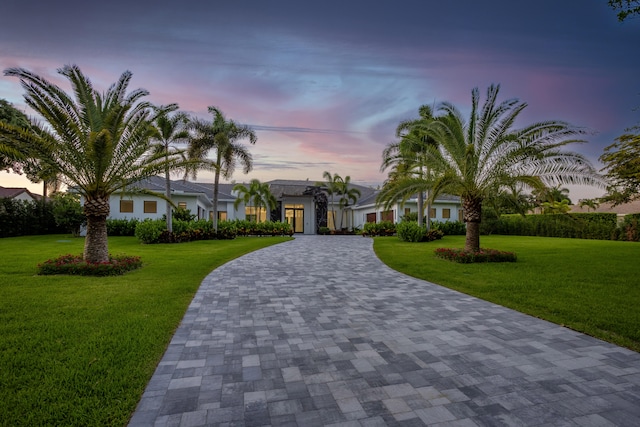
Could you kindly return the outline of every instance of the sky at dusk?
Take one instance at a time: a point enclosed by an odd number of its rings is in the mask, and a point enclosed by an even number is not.
[[[478,87],[482,95],[491,83],[501,84],[501,99],[516,98],[529,103],[518,124],[524,125],[541,120],[562,120],[589,129],[588,142],[571,148],[585,155],[600,169],[597,159],[623,130],[640,122],[640,17],[620,23],[605,0],[469,1],[398,0],[394,1],[334,1],[310,2],[289,0],[255,1],[113,1],[108,2],[12,0],[4,1],[0,18],[0,69],[24,67],[70,89],[55,71],[65,64],[77,64],[99,90],[105,90],[127,69],[134,74],[129,90],[143,88],[151,92],[147,99],[156,104],[178,103],[183,111],[208,120],[207,106],[218,106],[228,118],[255,128],[259,140],[251,149],[254,159],[254,171],[245,176],[239,170],[233,177],[236,181],[284,179],[322,180],[322,171],[351,176],[352,181],[367,185],[379,185],[386,176],[380,170],[382,148],[395,140],[395,129],[400,121],[417,117],[420,105],[450,101],[468,116],[472,88]],[[24,111],[23,92],[17,78],[0,76],[0,96]],[[1,172],[0,186],[28,186],[27,179]],[[571,199],[600,196],[603,191],[572,187]],[[212,176],[200,172],[198,181],[212,181]],[[28,187],[41,193],[39,184]]]

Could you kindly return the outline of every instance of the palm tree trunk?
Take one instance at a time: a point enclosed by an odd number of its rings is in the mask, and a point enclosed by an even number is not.
[[[85,261],[93,263],[108,262],[108,241],[106,221],[110,211],[109,198],[104,198],[98,197],[91,200],[85,200],[83,209],[87,219],[87,231],[84,248],[83,257]]]
[[[216,169],[215,174],[214,182],[213,203],[213,219],[212,217],[213,224],[213,228],[217,233],[218,221],[218,203],[219,183],[220,173],[219,169]]]
[[[467,196],[462,198],[464,217],[464,221],[466,224],[466,230],[465,251],[478,252],[480,249],[480,224],[481,220],[482,198]]]
[[[171,193],[170,174],[168,169],[165,169],[165,197],[167,198],[166,205],[166,224],[168,232],[172,232],[172,210],[170,202],[168,201],[171,197]]]
[[[417,198],[418,212],[418,224],[421,228],[424,222],[424,200],[423,193],[421,190],[418,194]]]

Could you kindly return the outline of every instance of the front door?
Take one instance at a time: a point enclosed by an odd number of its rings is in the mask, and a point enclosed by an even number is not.
[[[285,207],[285,218],[287,223],[290,224],[295,234],[296,233],[304,233],[304,208],[297,208],[299,207],[291,208]]]

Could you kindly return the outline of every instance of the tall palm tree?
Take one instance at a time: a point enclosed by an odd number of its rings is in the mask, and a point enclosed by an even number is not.
[[[178,112],[170,116],[169,113],[174,112],[178,109],[178,104],[170,104],[165,106],[154,107],[155,112],[155,116],[153,121],[155,130],[153,138],[153,151],[164,156],[167,162],[172,157],[178,155],[184,159],[184,150],[177,147],[178,144],[186,143],[189,136],[187,126],[189,122],[189,118],[186,113]],[[172,214],[170,168],[168,162],[164,172],[165,179],[166,219],[167,231],[172,232]]]
[[[425,157],[426,163],[436,174],[433,183],[434,193],[445,192],[461,196],[464,213],[464,220],[467,224],[465,250],[478,251],[480,247],[479,229],[481,218],[483,201],[491,191],[504,185],[520,183],[531,188],[538,188],[542,185],[559,184],[584,184],[604,187],[604,183],[587,159],[578,153],[561,150],[568,144],[585,141],[575,138],[585,131],[560,121],[545,121],[532,124],[519,129],[514,129],[514,123],[527,104],[516,99],[511,99],[497,103],[499,85],[491,85],[487,91],[487,98],[481,108],[478,88],[473,89],[470,119],[466,122],[457,108],[448,102],[439,104],[436,120],[425,125],[423,130],[438,142],[438,147],[429,147]]]
[[[323,171],[323,178],[326,180],[322,182],[317,182],[315,185],[322,186],[327,193],[330,197],[331,201],[332,211],[333,228],[336,229],[336,221],[335,212],[334,197],[340,193],[341,186],[344,181],[341,176],[336,173],[332,175],[329,171]]]
[[[18,77],[25,91],[25,103],[42,117],[44,124],[35,124],[27,130],[0,123],[0,139],[5,139],[29,147],[29,153],[60,176],[63,182],[77,191],[84,199],[83,209],[87,219],[87,232],[84,249],[84,259],[89,262],[99,262],[108,261],[108,244],[106,220],[110,210],[109,201],[111,194],[126,187],[135,182],[163,171],[167,163],[165,157],[150,153],[150,142],[153,132],[150,122],[151,105],[141,99],[149,93],[141,88],[126,94],[132,74],[127,71],[104,93],[99,93],[76,65],[62,67],[58,72],[70,81],[74,96],[69,95],[56,85],[33,73],[21,68],[11,68],[4,71],[5,75]]]
[[[192,121],[190,127],[194,132],[189,141],[188,154],[190,159],[201,162],[200,168],[214,171],[213,216],[213,226],[217,231],[218,217],[218,204],[219,184],[220,176],[228,180],[233,174],[239,160],[245,174],[251,172],[253,165],[252,156],[246,147],[237,141],[248,139],[252,145],[257,141],[256,133],[248,126],[239,124],[231,120],[227,120],[221,110],[216,107],[211,106],[207,109],[213,116],[213,122],[208,122],[198,119]],[[210,150],[215,150],[214,159],[212,160],[207,158]],[[191,173],[195,179],[197,172],[197,168],[192,168]]]
[[[419,108],[419,118],[401,122],[396,129],[396,137],[401,138],[399,142],[395,142],[388,145],[383,152],[382,159],[381,171],[389,170],[389,176],[377,198],[377,203],[382,204],[387,209],[399,200],[404,202],[417,193],[418,215],[418,225],[422,226],[424,219],[424,194],[431,194],[430,171],[424,160],[424,157],[427,147],[438,144],[430,135],[422,130],[433,118],[432,108],[426,104]],[[430,197],[428,197],[428,212],[430,209]],[[427,216],[427,227],[429,227],[429,220]]]
[[[248,188],[243,184],[238,184],[233,187],[234,191],[238,192],[238,197],[234,203],[234,208],[237,209],[240,203],[244,202],[245,206],[253,206],[256,210],[257,213],[256,222],[261,222],[260,213],[260,208],[265,206],[267,213],[267,219],[271,209],[275,209],[277,202],[276,197],[270,192],[269,184],[265,183],[261,183],[258,179],[252,179]]]
[[[338,194],[340,195],[339,206],[341,210],[340,225],[340,229],[342,229],[342,222],[344,215],[344,208],[348,207],[352,203],[356,203],[358,199],[361,195],[361,192],[356,188],[349,186],[351,178],[347,175],[342,181],[339,185],[339,190]]]

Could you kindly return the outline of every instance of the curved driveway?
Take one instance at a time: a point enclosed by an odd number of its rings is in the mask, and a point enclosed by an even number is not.
[[[301,236],[292,241],[253,252],[214,270],[203,282],[145,392],[129,426],[151,426],[421,426],[539,426],[640,426],[640,355],[553,324],[395,272],[380,262],[372,250],[372,239],[347,236]]]

